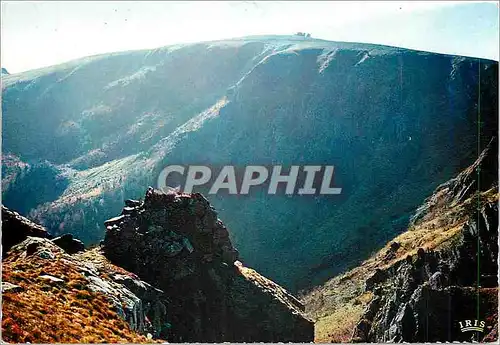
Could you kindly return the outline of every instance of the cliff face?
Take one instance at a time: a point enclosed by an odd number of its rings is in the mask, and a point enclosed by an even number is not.
[[[396,342],[493,341],[497,340],[498,270],[498,219],[497,142],[492,142],[475,163],[451,180],[438,187],[413,216],[408,231],[397,237],[378,253],[358,267],[347,273],[330,281],[307,296],[306,303],[308,311],[317,321],[317,340],[350,340],[356,342]],[[459,321],[476,320],[485,322],[484,332],[461,332]],[[339,320],[342,316],[339,307],[348,315],[349,322]],[[336,322],[336,328],[329,325]]]
[[[228,231],[206,199],[199,194],[164,194],[149,188],[143,202],[128,200],[121,215],[106,222],[107,230],[103,245],[104,254],[114,263],[127,269],[162,289],[170,299],[166,307],[170,328],[161,330],[160,336],[175,342],[250,342],[263,341],[308,342],[313,340],[313,324],[303,316],[303,304],[280,286],[243,265],[238,259],[238,253],[231,243]]]
[[[239,262],[238,253],[231,243],[228,231],[206,199],[199,194],[165,194],[149,189],[143,202],[128,199],[121,215],[106,222],[107,232],[101,247],[84,250],[78,240],[66,235],[50,240],[44,228],[3,207],[2,240],[10,246],[4,259],[2,277],[3,308],[2,330],[3,340],[10,342],[150,342],[162,339],[172,342],[244,342],[311,342],[314,336],[313,323],[304,316],[304,305],[280,286]]]
[[[366,44],[334,42],[285,36],[249,38],[95,56],[48,68],[3,77],[2,102],[2,150],[12,158],[3,163],[3,195],[6,206],[16,210],[47,227],[55,236],[69,231],[87,244],[97,244],[104,236],[102,222],[120,212],[125,198],[142,198],[146,186],[154,185],[161,169],[170,164],[234,165],[239,168],[249,165],[335,165],[335,184],[343,188],[341,196],[320,197],[270,195],[259,189],[247,197],[208,195],[209,200],[220,212],[231,232],[231,239],[251,266],[290,289],[309,287],[356,264],[404,230],[411,212],[443,181],[447,181],[473,162],[477,154],[477,113],[481,114],[481,136],[490,137],[498,128],[498,62]]]

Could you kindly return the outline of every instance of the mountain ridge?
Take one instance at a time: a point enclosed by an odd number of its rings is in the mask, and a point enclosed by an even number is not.
[[[481,60],[485,62],[500,62],[497,60],[473,56],[444,53],[387,45],[383,44],[362,42],[350,41],[335,41],[313,37],[307,38],[300,37],[296,35],[252,35],[245,36],[194,42],[171,44],[154,48],[148,48],[134,49],[112,52],[94,54],[73,59],[63,62],[51,65],[19,72],[5,74],[9,76],[17,76],[21,74],[30,73],[37,71],[45,70],[49,71],[54,68],[66,65],[72,65],[78,62],[82,62],[88,59],[100,58],[138,52],[150,51],[174,48],[182,48],[195,45],[212,44],[216,44],[246,41],[283,41],[280,43],[291,42],[296,42],[323,43],[331,45],[337,45],[341,48],[354,47],[358,46],[366,48],[370,47],[371,49],[382,48],[389,50],[399,50],[419,53],[441,55],[451,57],[457,57]]]

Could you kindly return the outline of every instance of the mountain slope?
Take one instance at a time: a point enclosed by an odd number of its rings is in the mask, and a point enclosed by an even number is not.
[[[2,247],[11,246],[2,257],[2,340],[9,342],[140,342],[202,342],[309,342],[313,340],[314,324],[304,316],[304,304],[279,285],[238,261],[238,253],[231,244],[228,231],[206,199],[199,194],[162,193],[150,188],[143,201],[127,200],[121,215],[106,222],[106,236],[102,246],[85,250],[79,241],[68,236],[48,240],[46,230],[2,206]]]
[[[407,231],[391,240],[384,248],[354,269],[336,277],[309,292],[304,298],[309,315],[316,321],[315,342],[411,342],[494,341],[498,338],[498,231],[498,157],[497,142],[492,142],[473,164],[451,180],[439,186],[415,213]],[[459,321],[477,319],[485,322],[484,332],[461,332]]]
[[[120,211],[125,197],[139,198],[147,186],[154,185],[161,169],[168,164],[236,165],[321,164],[336,165],[335,183],[344,189],[340,196],[269,196],[261,189],[246,197],[208,196],[231,230],[232,240],[250,265],[293,290],[320,282],[358,262],[405,228],[411,212],[440,182],[447,180],[472,163],[477,156],[478,124],[480,137],[489,138],[497,129],[498,64],[491,61],[421,52],[382,46],[333,42],[284,36],[280,37],[257,37],[96,56],[49,68],[4,77],[2,96],[4,154],[10,153],[16,163],[3,177],[5,203],[45,225],[55,234],[65,231],[72,232],[87,243],[97,243],[104,236],[103,221]],[[39,176],[55,188],[40,192],[44,184],[35,182]],[[22,188],[30,181],[36,185],[32,188]]]

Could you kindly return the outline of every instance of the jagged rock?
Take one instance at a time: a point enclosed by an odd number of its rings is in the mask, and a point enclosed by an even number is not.
[[[129,199],[125,200],[125,205],[128,207],[137,207],[141,206],[141,202],[137,200],[136,200]]]
[[[106,226],[110,226],[118,224],[126,218],[125,215],[119,215],[121,216],[114,217],[105,221],[104,224]]]
[[[356,343],[366,343],[368,338],[368,333],[370,329],[371,325],[369,321],[365,319],[361,319],[357,324],[351,337],[351,342]]]
[[[446,278],[444,274],[442,272],[438,271],[437,270],[429,279],[429,284],[431,288],[436,290],[442,288],[446,283]]]
[[[137,208],[135,207],[129,207],[127,206],[123,208],[122,213],[124,215],[130,215],[135,213],[136,211],[137,213]]]
[[[373,275],[365,281],[365,291],[369,291],[373,289],[376,285],[380,284],[388,278],[388,274],[385,270],[377,269]]]
[[[380,308],[381,298],[380,296],[375,296],[370,302],[366,308],[364,313],[366,318],[370,320],[372,320],[379,309]]]
[[[52,241],[46,238],[32,237],[27,237],[24,241],[12,247],[11,251],[19,253],[22,252],[26,253],[27,256],[36,254],[43,258],[49,258],[53,259],[58,255],[64,252],[61,248],[52,243]]]
[[[165,312],[162,312],[166,298],[162,291],[141,280],[130,275],[117,274],[111,275],[111,279],[100,276],[98,271],[95,267],[87,266],[82,270],[89,281],[88,288],[92,291],[104,294],[112,304],[120,316],[128,322],[132,329],[143,334],[148,332],[152,332],[154,336],[158,336],[161,324],[165,322],[166,316]],[[153,325],[148,319],[148,315],[154,321]]]
[[[415,290],[410,300],[401,305],[398,312],[390,325],[386,341],[403,342],[455,341],[470,341],[473,333],[461,333],[458,322],[467,319],[475,319],[478,306],[481,314],[479,320],[485,320],[485,311],[496,309],[496,302],[490,298],[488,290],[477,293],[474,288],[451,286],[441,290],[435,290],[427,285],[423,285]]]
[[[19,247],[25,247],[25,251],[27,256],[28,256],[36,254],[41,258],[50,260],[55,258],[55,255],[50,249],[42,245],[46,242],[37,240],[36,238],[28,237],[26,241],[24,242],[28,241],[24,245]],[[17,250],[18,246],[17,245],[13,247]]]
[[[54,243],[63,249],[69,254],[73,254],[84,250],[85,248],[83,242],[75,238],[74,238],[72,234],[65,234],[56,238],[52,239],[53,244]]]
[[[465,200],[478,191],[486,191],[493,186],[498,186],[498,155],[497,138],[492,138],[486,147],[481,153],[475,162],[456,177],[438,186],[432,195],[424,201],[424,203],[417,210],[410,220],[410,227],[414,227],[415,225],[433,217],[435,211],[440,209],[445,205],[455,205]]]
[[[15,245],[25,240],[28,236],[33,237],[49,238],[50,236],[45,228],[37,224],[22,216],[18,213],[10,210],[6,207],[2,205],[2,254],[5,256],[8,251]]]
[[[16,245],[11,248],[11,252],[19,255],[24,252],[26,256],[35,255],[44,258],[43,255],[39,255],[42,253],[47,253],[52,259],[64,253],[63,249],[57,246],[50,240],[46,238],[32,237],[27,237],[24,241]]]
[[[90,281],[88,286],[91,291],[101,293],[107,296],[108,299],[113,305],[118,314],[124,318],[130,325],[133,330],[145,330],[145,316],[143,310],[143,301],[130,291],[119,284],[113,284],[111,282],[96,276],[90,276],[86,278]]]
[[[133,206],[135,211],[106,222],[107,230],[102,251],[114,263],[136,274],[163,291],[170,302],[164,306],[169,322],[158,334],[174,342],[272,341],[308,342],[313,340],[313,324],[303,314],[303,305],[283,288],[252,270],[243,266],[238,260],[238,252],[232,245],[228,230],[218,218],[216,212],[201,194],[163,193],[149,188],[142,204]],[[160,311],[163,306],[156,306]]]
[[[401,246],[400,243],[396,242],[392,242],[390,245],[391,252],[392,251],[397,251],[400,247]]]
[[[498,331],[498,262],[498,214],[497,147],[492,140],[473,165],[450,181],[438,187],[417,211],[408,228],[371,257],[341,276],[335,277],[305,296],[308,313],[316,318],[321,342],[411,342],[497,341]],[[485,321],[484,334],[460,332],[459,321],[476,319]],[[347,309],[351,318],[344,322]],[[351,339],[345,339],[345,334],[351,334]],[[478,183],[477,178],[485,182]]]
[[[134,278],[129,275],[117,274],[112,277],[113,281],[125,286],[136,295],[140,298],[147,301],[156,299],[160,296],[164,295],[163,291],[154,287],[147,283],[136,278]]]
[[[442,219],[443,215],[456,214],[449,221],[451,225],[447,228],[430,227],[430,232],[450,231],[452,237],[448,238],[445,245],[435,245],[431,248],[418,247],[415,254],[393,264],[384,271],[378,270],[366,280],[366,287],[370,288],[385,280],[377,292],[377,307],[365,311],[353,334],[352,341],[379,342],[405,342],[470,341],[473,334],[460,331],[458,322],[469,319],[490,320],[497,318],[497,299],[490,296],[498,296],[497,270],[498,242],[498,186],[496,180],[492,178],[493,172],[497,173],[497,160],[496,147],[490,143],[473,165],[450,181],[438,187],[434,193],[417,212],[411,223],[412,229],[427,225],[435,219]],[[477,170],[486,182],[477,190]],[[475,336],[474,340],[479,341],[481,337]],[[478,265],[481,274],[478,278]],[[452,232],[448,229],[459,229]]]

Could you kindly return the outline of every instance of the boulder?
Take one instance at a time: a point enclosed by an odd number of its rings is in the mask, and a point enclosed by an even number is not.
[[[32,237],[49,238],[51,237],[45,228],[37,224],[22,216],[18,213],[10,210],[6,207],[2,205],[2,255],[5,256],[8,251],[15,245],[20,243],[25,240],[28,236]]]
[[[54,243],[63,249],[69,254],[73,254],[82,251],[84,251],[85,247],[82,241],[79,240],[73,237],[73,235],[69,234],[65,234],[56,238],[52,239],[53,244]]]
[[[55,238],[51,241],[63,249],[66,253],[70,254],[74,254],[85,250],[85,246],[82,241],[73,237],[73,235],[69,234],[65,234],[63,235]]]
[[[27,237],[24,241],[16,245],[11,248],[10,252],[17,254],[25,253],[26,256],[36,255],[42,258],[48,258],[53,259],[60,255],[64,253],[64,252],[61,248],[57,246],[50,240],[46,238],[32,237]]]
[[[366,280],[365,285],[365,291],[370,291],[374,289],[374,287],[383,282],[388,278],[388,273],[384,270],[380,269],[376,269],[374,273]]]

